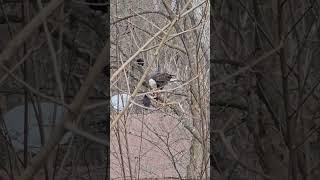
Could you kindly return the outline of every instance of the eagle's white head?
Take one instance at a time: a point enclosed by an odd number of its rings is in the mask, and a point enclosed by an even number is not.
[[[156,89],[157,88],[157,84],[155,80],[151,78],[150,80],[149,78],[149,84],[152,89]]]

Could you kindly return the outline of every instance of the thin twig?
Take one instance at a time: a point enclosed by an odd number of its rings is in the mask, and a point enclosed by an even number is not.
[[[0,63],[4,63],[5,61],[9,61],[12,56],[16,51],[30,36],[42,23],[42,19],[44,19],[48,17],[56,8],[60,6],[62,2],[65,2],[62,0],[53,0],[48,3],[46,7],[41,10],[32,20],[32,21],[25,26],[21,31],[21,32],[14,37],[8,44],[5,49],[4,49],[0,55]]]
[[[109,147],[109,143],[106,141],[91,134],[86,132],[85,131],[78,128],[75,124],[70,122],[66,122],[64,125],[65,128],[70,131],[87,139],[97,143],[103,145],[107,147]]]
[[[94,65],[90,70],[86,79],[84,83],[81,87],[70,107],[71,110],[64,113],[63,120],[61,120],[53,130],[49,139],[47,142],[37,155],[31,160],[31,165],[27,167],[18,180],[28,180],[32,179],[33,175],[36,174],[42,165],[42,164],[46,162],[49,155],[54,148],[60,141],[63,137],[67,131],[64,127],[64,122],[71,122],[77,119],[81,111],[83,105],[86,101],[89,93],[94,83],[101,71],[105,65],[107,56],[109,58],[109,50],[110,48],[108,44],[103,48],[96,61]]]

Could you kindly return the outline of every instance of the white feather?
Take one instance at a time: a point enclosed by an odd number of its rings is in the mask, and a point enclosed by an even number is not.
[[[149,83],[150,87],[154,89],[157,88],[157,85],[155,80],[153,79],[149,79]]]

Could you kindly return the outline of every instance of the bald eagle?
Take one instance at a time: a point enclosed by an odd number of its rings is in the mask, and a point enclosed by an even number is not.
[[[153,89],[163,89],[164,86],[168,84],[168,82],[177,80],[173,78],[176,76],[166,73],[157,73],[155,74],[150,77],[148,83],[149,81],[149,86]]]

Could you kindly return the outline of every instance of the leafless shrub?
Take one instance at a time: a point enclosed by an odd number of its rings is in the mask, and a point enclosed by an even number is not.
[[[93,11],[86,5],[72,1],[53,0],[49,1],[0,1],[1,11],[1,22],[0,26],[1,42],[0,66],[1,104],[1,155],[4,159],[1,165],[1,176],[11,179],[61,179],[77,179],[82,178],[101,179],[106,176],[106,161],[107,137],[102,133],[97,132],[105,127],[107,118],[105,114],[106,99],[108,90],[104,83],[108,81],[102,71],[109,56],[109,43],[107,43],[105,23],[106,16],[99,15]],[[24,128],[20,129],[22,148],[18,152],[17,141],[8,130],[7,123],[13,119],[2,119],[18,105],[22,105],[25,110],[18,113],[25,113],[22,118],[17,118],[17,127],[23,123]],[[47,110],[41,104],[45,102],[65,109],[57,122],[50,122],[56,125],[46,124],[49,120],[55,120],[54,116],[58,116],[55,111],[52,119],[45,116]],[[73,138],[64,145],[58,144],[67,132],[72,132]],[[35,153],[30,146],[33,139],[40,136],[40,141],[36,145],[42,147]],[[95,127],[102,122],[102,128]],[[18,13],[20,18],[15,18]],[[48,130],[48,126],[53,128]]]
[[[131,96],[130,100],[123,110],[118,112],[115,109],[111,116],[113,132],[111,138],[112,145],[111,160],[112,164],[111,175],[124,178],[163,177],[174,176],[180,178],[197,178],[204,179],[208,177],[208,171],[209,152],[208,141],[209,135],[208,131],[209,113],[209,42],[209,1],[143,1],[131,1],[127,0],[124,4],[120,1],[114,1],[111,5],[111,22],[112,26],[111,33],[111,66],[116,68],[111,70],[111,95],[125,93]],[[142,97],[153,92],[147,83],[149,75],[158,71],[176,75],[178,81],[165,86],[164,90],[154,91],[160,94],[160,100],[156,101],[152,100],[152,107],[143,107]],[[136,60],[141,58],[146,62],[143,68],[137,66]]]
[[[318,155],[319,149],[313,145],[318,143],[318,136],[316,132],[318,128],[317,118],[318,96],[318,54],[318,48],[314,43],[318,41],[319,22],[317,13],[319,1],[294,1],[217,1],[213,8],[213,39],[215,48],[211,69],[212,73],[211,88],[213,95],[213,112],[212,125],[213,133],[211,146],[215,167],[212,171],[217,176],[224,178],[265,179],[318,179]]]

